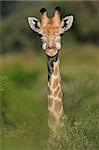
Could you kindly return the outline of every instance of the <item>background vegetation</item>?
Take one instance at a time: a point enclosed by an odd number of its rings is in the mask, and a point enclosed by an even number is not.
[[[0,134],[1,138],[0,142],[3,150],[44,150],[42,149],[55,150],[98,150],[99,148],[99,121],[98,117],[99,109],[98,107],[99,103],[99,18],[99,2],[90,1],[70,2],[63,2],[58,1],[54,2],[49,1],[47,2],[42,2],[14,1],[16,2],[8,1],[1,1],[1,14],[0,21],[1,27],[0,34],[1,38],[0,43],[1,47],[0,48],[1,69],[0,84],[1,82],[0,91],[1,96],[0,99],[0,103],[1,112],[0,119],[1,125]],[[65,126],[59,138],[59,142],[57,144],[52,141],[47,142],[48,133],[47,122],[47,69],[46,64],[47,60],[41,48],[41,42],[39,36],[35,33],[31,31],[27,22],[27,16],[33,16],[40,17],[39,11],[41,7],[46,7],[49,13],[49,17],[53,15],[54,9],[56,6],[60,6],[62,10],[62,18],[66,15],[72,14],[75,16],[75,20],[73,26],[70,31],[66,32],[62,39],[62,50],[60,50],[60,56],[62,80],[62,85],[64,96],[64,107],[66,116],[64,116]]]

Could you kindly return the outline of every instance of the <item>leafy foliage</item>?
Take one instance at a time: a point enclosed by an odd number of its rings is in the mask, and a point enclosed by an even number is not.
[[[56,140],[50,139],[47,146],[48,146],[48,150],[80,150],[98,150],[99,131],[98,118],[99,112],[97,111],[96,110],[93,114],[91,111],[91,109],[89,106],[87,110],[86,111],[86,112],[88,115],[86,119],[86,120],[79,119],[74,121],[72,125],[68,119],[67,116],[64,116],[63,120],[63,124],[61,126],[61,133],[57,139]]]

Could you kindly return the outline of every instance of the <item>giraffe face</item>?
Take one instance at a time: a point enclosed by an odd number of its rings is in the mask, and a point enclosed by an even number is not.
[[[64,18],[61,21],[60,14],[60,8],[58,7],[56,7],[54,17],[52,18],[48,18],[46,9],[42,8],[40,12],[42,13],[41,20],[39,21],[40,20],[34,17],[28,17],[28,21],[31,28],[33,30],[39,34],[41,35],[42,45],[42,47],[44,51],[48,56],[52,57],[56,55],[60,49],[61,47],[61,34],[62,34],[66,31],[72,26],[73,20],[73,16],[68,16]]]
[[[52,56],[56,55],[61,47],[61,38],[62,30],[60,26],[56,24],[55,23],[53,19],[50,19],[46,25],[46,26],[41,28],[41,32],[42,38],[41,36],[42,43],[42,47],[45,52],[48,56]]]

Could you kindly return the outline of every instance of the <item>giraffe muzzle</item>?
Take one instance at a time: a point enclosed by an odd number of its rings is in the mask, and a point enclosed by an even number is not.
[[[57,48],[55,47],[57,46],[47,46],[46,50],[45,51],[46,54],[51,57],[55,56],[58,52]]]
[[[47,46],[47,50],[56,49],[56,46],[54,45],[50,45],[52,46],[48,45]]]

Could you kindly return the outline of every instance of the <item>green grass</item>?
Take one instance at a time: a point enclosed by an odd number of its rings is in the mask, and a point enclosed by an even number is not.
[[[1,97],[1,127],[2,132],[1,137],[1,145],[3,150],[38,150],[45,149],[48,134],[47,121],[47,75],[46,58],[43,54],[38,56],[34,53],[27,53],[2,55],[1,58],[2,62],[1,77],[1,85],[0,89]],[[99,101],[99,60],[99,52],[98,47],[91,45],[85,45],[71,46],[67,45],[67,49],[63,46],[63,50],[60,50],[60,65],[62,77],[62,85],[64,96],[64,107],[67,119],[65,122],[67,125],[61,136],[63,140],[58,143],[59,149],[66,150],[66,146],[68,150],[72,150],[97,149],[98,143],[98,138],[97,134],[98,130],[98,121],[97,116]],[[66,142],[65,136],[69,139]],[[87,142],[91,143],[92,147],[88,144]],[[57,145],[55,145],[54,149],[57,149]],[[95,136],[96,139],[92,138]],[[90,110],[88,109],[90,105]]]

